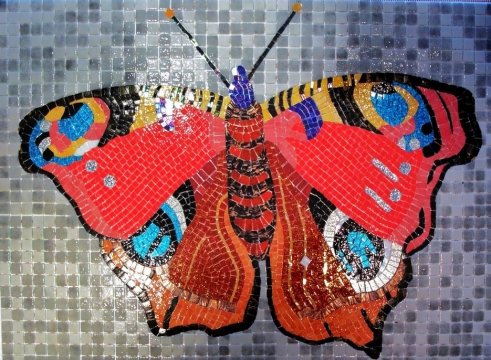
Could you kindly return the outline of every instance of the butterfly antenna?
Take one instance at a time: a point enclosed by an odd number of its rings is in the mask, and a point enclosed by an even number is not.
[[[223,74],[221,73],[201,47],[199,45],[192,35],[191,35],[177,18],[174,14],[174,10],[170,8],[166,8],[165,15],[176,23],[183,33],[187,35],[190,41],[197,51],[206,61],[210,67],[215,73],[220,78],[227,88],[229,88],[230,84]]]
[[[248,76],[248,79],[251,80],[254,74],[258,68],[262,63],[262,62],[269,52],[272,49],[276,42],[289,24],[297,12],[299,12],[302,8],[302,4],[298,2],[293,4],[291,13],[284,23],[279,29],[275,35],[254,65]]]

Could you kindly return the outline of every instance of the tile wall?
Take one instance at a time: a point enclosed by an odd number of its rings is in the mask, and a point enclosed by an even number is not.
[[[167,338],[158,338],[149,333],[143,312],[137,300],[101,261],[98,242],[82,228],[71,206],[46,177],[24,173],[18,163],[18,122],[33,108],[64,96],[87,90],[124,84],[161,83],[181,84],[210,89],[226,95],[226,90],[174,24],[167,21],[162,12],[170,5],[225,75],[238,63],[250,68],[282,21],[289,15],[290,1],[168,1],[164,0],[116,1],[0,0],[0,252],[1,354],[4,359],[41,358],[45,359],[182,358],[284,359],[365,358],[364,354],[341,342],[312,346],[284,337],[272,322],[263,286],[257,319],[249,330],[214,339],[200,332],[190,332]],[[483,133],[484,144],[477,159],[472,164],[451,168],[437,198],[437,228],[432,243],[413,257],[414,277],[408,289],[407,298],[390,313],[386,322],[381,359],[445,358],[480,359],[491,358],[491,155],[489,144],[491,124],[491,5],[482,2],[378,1],[303,1],[303,11],[295,18],[254,78],[256,97],[263,100],[286,88],[326,76],[356,72],[403,72],[465,87],[472,91],[476,100],[476,114]]]

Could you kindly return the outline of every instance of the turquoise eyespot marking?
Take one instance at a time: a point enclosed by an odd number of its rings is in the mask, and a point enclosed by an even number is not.
[[[356,255],[359,259],[361,263],[363,269],[370,268],[371,263],[367,255],[367,251],[372,254],[376,254],[377,250],[370,239],[368,235],[362,232],[353,231],[348,234],[347,239],[347,243],[352,253]],[[345,267],[348,272],[354,272],[352,267],[346,258],[346,256],[342,250],[337,253]]]
[[[134,250],[143,260],[147,257],[154,258],[165,255],[171,245],[171,241],[174,233],[176,242],[181,242],[183,235],[183,231],[177,213],[167,201],[160,208],[163,212],[158,221],[157,219],[150,223],[147,227],[141,234],[134,236],[132,240]],[[151,250],[154,243],[157,246],[152,250]],[[161,221],[166,218],[165,223]],[[173,231],[168,231],[170,227]],[[163,231],[167,231],[164,235]],[[158,245],[155,243],[159,241]]]
[[[156,239],[159,234],[160,228],[152,222],[142,234],[133,237],[133,246],[135,251],[140,257],[145,258],[149,251],[151,246]]]

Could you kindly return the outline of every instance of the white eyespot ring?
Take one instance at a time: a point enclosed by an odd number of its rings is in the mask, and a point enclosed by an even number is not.
[[[356,293],[363,293],[376,291],[388,283],[394,276],[404,256],[401,246],[393,242],[383,239],[384,257],[376,274],[371,280],[360,280],[346,273],[346,276],[349,280],[353,288]],[[345,222],[350,219],[341,210],[337,209],[334,210],[326,221],[323,233],[324,238],[334,257],[342,263],[339,257],[336,253],[334,244],[335,240],[335,236]]]

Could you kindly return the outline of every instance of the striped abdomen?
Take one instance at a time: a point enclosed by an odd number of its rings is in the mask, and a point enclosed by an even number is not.
[[[263,120],[261,107],[257,104],[246,110],[241,110],[230,103],[226,113],[226,157],[228,173],[228,196],[229,214],[233,229],[239,238],[244,241],[251,256],[260,257],[264,256],[268,250],[269,244],[273,236],[276,218],[276,203],[271,174],[268,163],[264,142]]]

